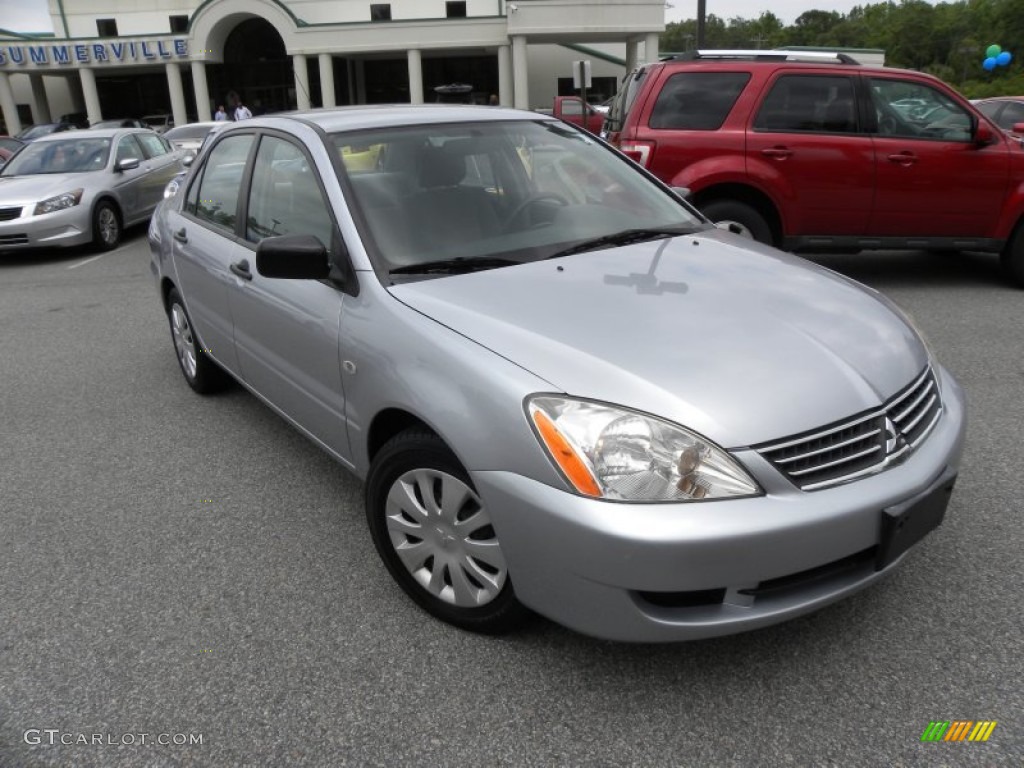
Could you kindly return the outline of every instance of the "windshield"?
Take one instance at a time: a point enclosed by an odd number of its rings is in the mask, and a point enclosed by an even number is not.
[[[0,175],[7,176],[44,174],[83,173],[102,169],[106,166],[111,142],[109,138],[76,138],[59,141],[44,141],[28,144],[9,161]]]
[[[470,124],[436,124],[341,133],[331,136],[346,169],[347,192],[353,197],[370,255],[385,272],[413,273],[416,265],[447,263],[503,265],[553,257],[592,240],[595,247],[612,247],[616,236],[624,232],[634,242],[638,230],[650,231],[650,239],[704,227],[702,219],[672,192],[648,179],[634,164],[585,133],[563,123],[551,121],[490,121]]]

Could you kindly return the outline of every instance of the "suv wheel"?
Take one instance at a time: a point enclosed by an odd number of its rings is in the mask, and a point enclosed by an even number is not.
[[[702,207],[702,212],[709,219],[717,224],[736,225],[741,235],[769,245],[773,245],[773,241],[771,229],[764,217],[754,208],[744,203],[730,200],[715,200]]]
[[[1024,221],[1017,228],[1009,243],[1005,246],[1000,258],[1000,265],[1006,277],[1020,287],[1024,287]]]

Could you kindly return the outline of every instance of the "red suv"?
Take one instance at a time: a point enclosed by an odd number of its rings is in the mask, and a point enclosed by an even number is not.
[[[642,66],[628,74],[609,112],[604,131],[609,140],[670,185],[689,188],[692,202],[714,221],[731,223],[755,239],[790,250],[845,250],[911,248],[1000,252],[1008,275],[1024,286],[1024,150],[955,91],[935,77],[914,71],[862,66],[846,55],[777,51],[714,51],[693,53]]]

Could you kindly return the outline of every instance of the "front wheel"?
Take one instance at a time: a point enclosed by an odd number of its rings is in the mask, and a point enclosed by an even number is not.
[[[101,201],[96,207],[93,213],[93,241],[98,248],[105,251],[114,249],[120,242],[122,231],[121,221],[117,209],[111,202]]]
[[[762,214],[754,208],[744,203],[731,200],[714,200],[701,208],[702,213],[714,223],[736,225],[739,234],[769,245],[773,244],[771,228]]]
[[[436,617],[461,628],[487,634],[505,633],[520,625],[528,613],[515,597],[502,550],[487,507],[477,494],[465,469],[440,438],[426,430],[413,429],[399,434],[384,445],[372,463],[366,486],[366,515],[373,540],[379,554],[394,579],[417,604]]]
[[[1007,278],[1018,286],[1024,288],[1024,221],[1018,225],[1016,230],[1000,256],[1000,267]]]

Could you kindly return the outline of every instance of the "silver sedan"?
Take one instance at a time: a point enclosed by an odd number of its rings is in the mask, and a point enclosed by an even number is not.
[[[420,607],[457,626],[483,632],[508,631],[531,610],[586,634],[620,640],[669,642],[754,629],[818,609],[883,579],[943,520],[960,462],[966,424],[962,391],[899,309],[878,293],[804,261],[714,227],[671,190],[586,132],[537,114],[494,108],[430,106],[351,109],[259,118],[230,125],[210,139],[185,180],[171,190],[149,226],[154,272],[183,378],[199,394],[238,381],[366,483],[366,514],[372,539],[391,576]]]
[[[71,246],[92,242],[101,249],[112,249],[119,243],[124,227],[146,220],[161,200],[165,186],[182,168],[183,154],[155,133],[145,129],[97,129],[55,134],[29,143],[5,165],[0,173],[0,251]]]

